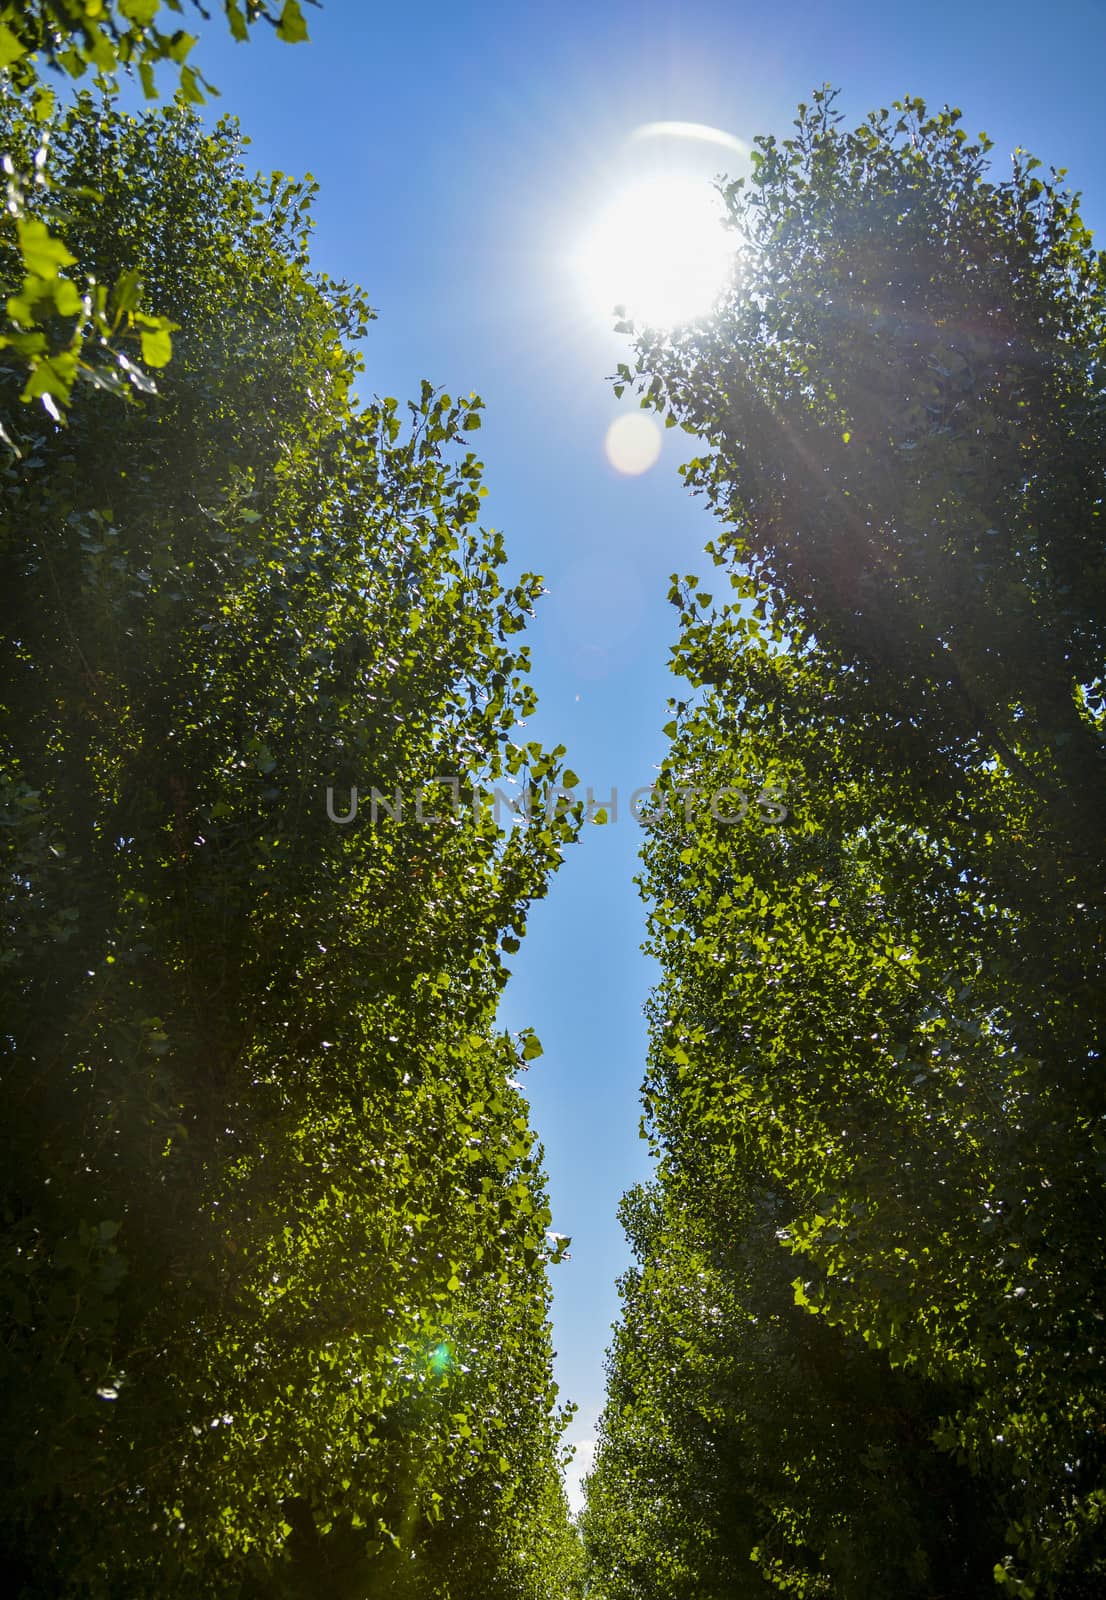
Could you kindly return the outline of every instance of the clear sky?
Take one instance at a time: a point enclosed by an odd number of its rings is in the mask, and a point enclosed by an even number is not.
[[[603,437],[621,405],[604,379],[627,353],[596,305],[589,305],[569,261],[596,212],[630,172],[626,138],[642,124],[667,119],[705,123],[748,141],[763,131],[786,136],[798,102],[825,80],[838,85],[850,119],[906,93],[963,107],[967,132],[988,131],[1000,170],[1016,143],[1069,171],[1091,225],[1103,238],[1106,30],[1105,0],[1056,0],[1046,8],[1022,3],[777,3],[563,0],[556,6],[331,0],[307,15],[313,43],[290,49],[262,36],[236,47],[215,22],[205,28],[195,57],[249,135],[257,167],[312,174],[321,182],[315,264],[363,284],[380,315],[366,346],[365,393],[415,395],[423,376],[453,392],[479,391],[487,405],[483,430],[472,438],[487,468],[486,520],[504,531],[513,568],[542,572],[549,590],[529,635],[541,708],[530,735],[567,745],[571,767],[600,793],[646,785],[662,755],[666,698],[679,688],[666,667],[676,616],[665,600],[669,573],[707,569],[700,549],[715,530],[707,512],[683,493],[675,468],[694,447],[679,430],[665,434],[658,463],[641,476],[620,476],[606,460]],[[502,1012],[506,1027],[534,1026],[546,1049],[527,1077],[534,1123],[544,1141],[556,1230],[573,1235],[572,1261],[553,1269],[558,1383],[580,1409],[570,1432],[584,1465],[604,1393],[603,1359],[617,1307],[616,1278],[629,1258],[614,1214],[620,1193],[649,1169],[638,1131],[645,1039],[641,1010],[652,974],[640,952],[644,913],[632,883],[640,831],[626,817],[589,830],[533,913]],[[678,156],[708,178],[731,163],[723,148],[682,146]]]

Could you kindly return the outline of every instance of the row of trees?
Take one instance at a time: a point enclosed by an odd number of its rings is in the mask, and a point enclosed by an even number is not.
[[[580,821],[575,813],[508,834],[471,806],[433,828],[386,817],[341,828],[327,817],[326,787],[368,781],[412,791],[441,772],[556,778],[560,752],[514,745],[511,731],[533,705],[522,632],[540,581],[503,579],[503,540],[478,524],[482,467],[467,445],[481,406],[424,388],[411,404],[357,400],[358,341],[372,314],[360,292],[310,270],[310,185],[247,177],[232,122],[208,132],[186,107],[135,118],[86,95],[50,121],[51,183],[36,195],[36,220],[71,246],[97,284],[137,283],[178,331],[158,392],[86,389],[60,421],[20,401],[27,374],[20,350],[0,351],[0,415],[12,447],[0,467],[4,891],[0,1261],[4,1322],[0,1564],[12,1595],[439,1596],[547,1600],[576,1592],[578,1555],[560,1481],[561,1432],[548,1330],[549,1211],[538,1148],[515,1077],[541,1046],[494,1027],[505,959]],[[42,107],[9,93],[0,138],[14,171],[33,167]],[[14,294],[26,266],[15,226],[0,235],[0,272]]]
[[[726,189],[740,266],[717,318],[666,340],[645,329],[618,381],[707,442],[684,472],[724,524],[712,554],[729,599],[716,601],[691,577],[673,580],[682,631],[674,665],[690,686],[675,710],[666,773],[671,786],[783,785],[792,817],[785,827],[702,825],[690,836],[677,808],[650,828],[642,883],[662,977],[653,999],[646,1104],[660,1161],[656,1181],[628,1195],[622,1212],[636,1256],[609,1360],[610,1390],[583,1524],[593,1596],[616,1600],[782,1594],[853,1599],[1006,1595],[1090,1600],[1106,1581],[1106,1077],[1103,1073],[1106,822],[1106,271],[1070,195],[1019,152],[1002,182],[951,113],[908,101],[845,129],[827,91],[802,110],[791,140],[760,139],[750,180]]]

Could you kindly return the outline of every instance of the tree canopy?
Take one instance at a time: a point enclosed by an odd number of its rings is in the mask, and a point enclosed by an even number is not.
[[[22,282],[11,280],[6,298],[7,325],[0,327],[0,351],[11,351],[26,371],[23,402],[38,401],[56,421],[69,406],[74,384],[80,379],[125,398],[157,388],[151,373],[169,362],[175,325],[166,312],[151,307],[136,257],[116,262],[114,279],[101,279],[62,236],[66,207],[62,196],[45,197],[62,179],[49,156],[57,102],[48,74],[64,82],[92,74],[100,89],[116,88],[120,72],[136,79],[147,99],[157,98],[157,67],[164,62],[177,72],[179,98],[197,104],[214,89],[189,59],[198,38],[181,26],[165,32],[162,24],[185,13],[179,0],[127,0],[0,0],[0,97],[14,96],[32,109],[30,118],[6,118],[10,139],[1,152],[6,200],[0,219],[20,257]],[[309,38],[300,0],[222,0],[231,36],[243,43],[256,23],[267,23],[284,42],[299,43]],[[200,0],[190,0],[191,15],[208,17]],[[5,430],[0,442],[15,450],[13,435]],[[46,220],[48,214],[61,218],[55,232]]]
[[[651,947],[661,960],[645,1098],[661,1161],[656,1188],[626,1202],[635,1250],[585,1524],[595,1592],[606,1600],[679,1594],[918,1595],[1092,1596],[1106,1573],[1102,1342],[1106,1200],[1103,939],[1106,904],[1103,495],[1106,464],[1106,268],[1068,191],[1019,150],[1008,178],[991,175],[988,140],[967,138],[957,113],[906,100],[848,130],[825,90],[801,110],[793,139],[758,139],[750,178],[723,186],[738,253],[733,282],[715,317],[667,336],[645,327],[616,381],[705,443],[683,472],[723,525],[710,550],[727,596],[715,600],[692,575],[672,580],[681,629],[674,665],[689,686],[675,706],[665,780],[672,786],[781,788],[790,813],[785,825],[704,823],[692,838],[671,816],[654,822],[644,853]]]
[[[64,189],[66,233],[101,283],[135,270],[180,333],[160,391],[126,406],[93,388],[61,424],[19,405],[20,374],[0,369],[0,417],[18,447],[0,475],[3,684],[0,804],[6,853],[0,1274],[5,1317],[0,1564],[17,1596],[437,1596],[548,1600],[573,1592],[577,1556],[558,1474],[560,1430],[547,1325],[550,1207],[518,1074],[541,1050],[533,1035],[505,1036],[493,1021],[506,961],[580,820],[568,810],[511,833],[478,803],[421,823],[409,810],[335,823],[326,790],[358,784],[412,797],[436,776],[460,774],[465,802],[503,773],[557,776],[560,752],[513,743],[513,728],[534,702],[521,634],[541,585],[534,575],[505,579],[502,535],[480,525],[481,464],[469,446],[482,403],[424,386],[417,400],[357,399],[358,341],[373,315],[360,291],[312,271],[307,248],[312,184],[247,175],[233,122],[209,131],[182,105],[136,118],[85,94],[51,132],[59,187],[43,192],[44,222]],[[26,111],[7,101],[5,140],[33,138]],[[0,257],[9,284],[22,268],[10,241]]]
[[[114,74],[120,68],[135,72],[147,97],[156,97],[156,67],[164,62],[177,69],[180,86],[188,100],[203,99],[202,88],[212,88],[188,62],[197,39],[182,26],[167,27],[176,18],[208,16],[200,0],[190,0],[187,12],[181,0],[2,0],[0,7],[0,68],[9,69],[15,87],[25,93],[42,85],[40,66],[78,80],[91,71],[98,76]],[[265,23],[285,42],[298,43],[309,38],[302,5],[316,6],[316,0],[221,0],[226,22],[234,39],[244,43],[255,25]]]

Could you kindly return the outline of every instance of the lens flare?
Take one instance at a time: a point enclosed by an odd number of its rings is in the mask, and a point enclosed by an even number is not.
[[[672,139],[712,145],[725,149],[743,159],[749,156],[749,145],[725,130],[701,123],[668,120],[651,122],[637,126],[628,137],[627,144],[634,144],[651,139]]]
[[[448,1371],[452,1364],[452,1354],[448,1344],[444,1342],[437,1345],[430,1353],[428,1360],[428,1364],[432,1373],[437,1376],[443,1376]]]
[[[652,417],[639,411],[620,416],[608,427],[604,447],[608,460],[613,468],[623,475],[634,476],[642,474],[654,465],[659,456],[661,448],[661,431]]]

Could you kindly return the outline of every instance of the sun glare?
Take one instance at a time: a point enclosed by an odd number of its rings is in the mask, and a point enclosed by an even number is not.
[[[620,192],[598,219],[579,254],[578,265],[589,301],[605,316],[621,304],[636,323],[662,329],[689,322],[710,312],[729,276],[734,254],[733,238],[724,230],[722,200],[709,183],[682,176],[660,176],[634,181]]]

